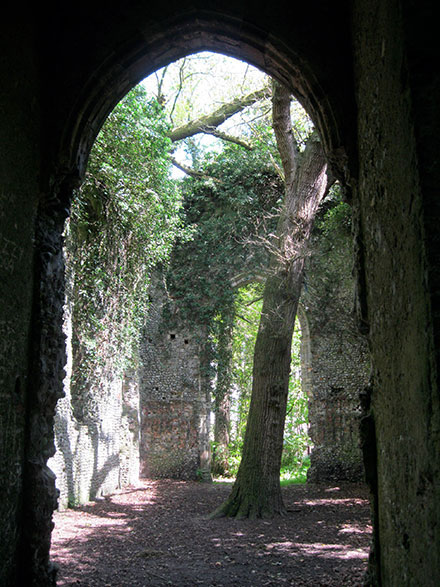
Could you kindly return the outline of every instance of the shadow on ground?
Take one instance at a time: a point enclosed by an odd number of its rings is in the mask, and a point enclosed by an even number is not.
[[[139,487],[121,491],[101,501],[63,512],[56,512],[54,516],[55,526],[52,542],[52,560],[59,565],[58,586],[163,586],[188,587],[197,585],[210,586],[278,586],[283,585],[306,586],[361,586],[366,569],[371,531],[367,491],[362,485],[342,485],[337,487],[293,486],[283,488],[283,494],[288,513],[287,517],[264,520],[207,519],[208,514],[214,510],[229,493],[231,486],[162,480],[158,481],[144,481]]]

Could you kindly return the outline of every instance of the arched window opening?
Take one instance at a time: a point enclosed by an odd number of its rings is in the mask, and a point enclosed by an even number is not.
[[[236,292],[237,285],[251,275],[270,280],[275,266],[288,262],[288,247],[275,253],[287,182],[289,153],[280,152],[278,112],[270,80],[264,74],[239,61],[204,52],[169,65],[134,88],[112,112],[96,139],[83,184],[74,197],[71,218],[66,225],[67,301],[65,319],[70,364],[65,382],[66,398],[59,403],[56,425],[57,454],[50,464],[57,472],[62,505],[79,503],[137,481],[139,469],[142,477],[210,478],[211,456],[213,473],[234,476],[240,459],[252,383],[252,361],[248,361],[256,341],[255,319],[251,335],[242,327],[253,322],[236,313],[246,291]],[[307,383],[312,367],[301,369],[299,325],[294,333],[281,465],[282,477],[305,480],[311,446],[308,431]],[[305,157],[313,136],[313,125],[299,104],[294,101],[287,116],[293,121],[293,147]],[[293,258],[312,255],[307,244],[297,243]],[[245,354],[234,364],[233,351],[237,336]],[[209,448],[211,400],[214,406],[213,447]]]
[[[210,336],[201,341],[200,332],[179,328],[171,318],[175,317],[175,292],[164,279],[163,271],[169,262],[167,254],[174,248],[172,238],[165,247],[166,254],[161,258],[159,247],[150,247],[151,254],[159,253],[155,261],[145,267],[161,286],[165,285],[165,310],[169,320],[166,331],[161,331],[166,340],[165,353],[173,355],[179,370],[184,363],[187,367],[190,354],[196,348],[197,360],[190,376],[182,379],[180,387],[173,390],[176,410],[171,406],[169,395],[159,380],[153,377],[147,385],[155,397],[155,405],[145,402],[142,397],[142,390],[147,378],[139,367],[142,358],[132,371],[126,366],[120,370],[118,377],[113,379],[104,354],[108,351],[111,359],[122,364],[124,360],[110,336],[117,334],[115,328],[97,344],[94,335],[87,340],[86,348],[100,353],[104,351],[95,374],[99,380],[99,388],[95,394],[91,387],[83,396],[65,398],[69,405],[61,416],[57,432],[66,433],[66,417],[75,420],[73,437],[75,446],[64,443],[64,457],[79,458],[80,466],[63,467],[67,477],[67,503],[76,504],[93,495],[99,497],[111,491],[111,486],[120,486],[136,479],[140,467],[142,474],[148,474],[156,466],[154,475],[165,476],[185,476],[188,462],[181,458],[190,444],[193,448],[194,457],[189,465],[194,469],[194,464],[200,464],[196,471],[198,477],[210,478],[209,417],[211,387],[216,378],[209,380],[209,371],[213,366],[217,366],[217,378],[220,373],[218,357],[213,361],[210,355]],[[205,142],[189,141],[185,150],[173,154],[173,165],[188,176],[204,184],[203,189],[211,192],[210,209],[203,213],[213,219],[220,214],[215,198],[219,192],[219,185],[226,183],[229,175],[216,176],[215,171],[210,175],[219,152],[213,147],[213,155],[206,157],[204,152],[212,146],[212,137],[231,143],[230,150],[241,148],[255,155],[256,147],[247,145],[252,133],[242,138],[234,136],[233,126],[217,132],[217,124],[198,118],[197,123],[203,126],[203,132],[208,138]],[[260,124],[261,115],[257,113],[252,120],[259,139],[258,149],[267,151],[264,158],[255,156],[251,176],[256,182],[261,181],[261,193],[273,190],[276,199],[269,201],[268,213],[259,220],[254,215],[253,220],[260,230],[257,236],[264,239],[263,230],[273,230],[266,242],[266,251],[262,256],[267,258],[271,253],[271,240],[279,238],[274,231],[279,210],[274,209],[280,200],[279,182],[283,175],[280,162],[275,161],[270,149],[270,140]],[[300,470],[300,477],[304,479],[307,466],[308,443],[305,433],[307,425],[304,415],[307,402],[303,396],[302,401],[303,417],[301,423],[297,418],[293,419],[295,401],[290,401],[287,440],[291,439],[294,430],[297,437],[295,449],[286,448],[284,458],[287,475],[291,477],[292,459]],[[103,200],[85,199],[88,214],[95,215],[88,227],[80,225],[80,229],[91,232],[97,216],[108,214],[108,183],[90,175],[91,182],[104,196]],[[110,272],[102,262],[96,271],[101,292],[98,296],[100,303],[110,290],[108,279],[120,275],[125,255],[119,255],[118,262]],[[311,124],[303,117],[302,121],[295,130],[298,151],[303,151],[311,131]],[[161,194],[156,185],[154,189],[147,187],[147,193],[151,198],[151,202],[158,204],[159,214],[165,213],[165,225],[173,226],[173,221],[167,207],[160,204]],[[96,126],[90,125],[82,136],[78,135],[81,157],[78,161],[80,173],[86,160],[83,156],[87,152],[90,139]],[[242,266],[234,266],[234,275],[230,277],[232,289],[236,288],[248,271],[246,255],[242,255]],[[147,331],[141,334],[150,352],[158,352],[156,333]],[[181,219],[177,213],[174,227],[182,243],[191,242],[191,230],[186,235],[179,223]],[[198,382],[197,410],[187,401],[196,378]],[[124,177],[115,173],[113,186],[124,197]],[[238,190],[236,195],[237,201],[232,206],[238,208],[253,198]],[[158,91],[155,100],[156,114],[160,116],[165,95]],[[96,234],[89,242],[88,251],[93,246],[104,242],[104,231]],[[152,309],[154,314],[155,294],[150,290],[145,299],[148,306],[146,314]],[[91,322],[96,331],[105,332],[104,320],[95,317]],[[157,160],[151,162],[151,174],[160,173],[165,167]],[[102,389],[107,397],[117,401],[103,401],[104,410],[96,409]],[[113,310],[117,313],[126,310],[130,316],[130,304],[114,304]],[[209,298],[203,280],[192,290]],[[165,449],[157,458],[151,454],[151,446],[159,446],[162,442]],[[261,171],[261,161],[269,161],[275,170],[272,175],[265,169]],[[260,277],[262,261],[260,258],[252,271],[253,276]],[[192,214],[198,205],[193,197],[185,212]],[[225,158],[228,174],[239,168]],[[89,460],[81,460],[80,455],[83,449],[94,456]],[[175,171],[168,179],[174,185],[181,175]],[[225,255],[225,264],[236,257],[234,250]],[[127,147],[136,149],[135,142],[131,143],[123,133]],[[119,427],[120,434],[115,444],[113,431]],[[108,172],[108,165],[99,165],[99,171]],[[185,210],[185,200],[177,200],[177,211],[182,204]],[[85,396],[88,403],[87,410],[81,411]],[[173,141],[172,128],[164,136]],[[108,137],[117,143],[117,131]],[[105,125],[97,139],[98,146],[105,130]],[[147,467],[142,471],[142,460],[149,461]],[[234,115],[221,113],[227,121]],[[124,219],[122,215],[118,221],[124,229]],[[122,239],[114,239],[115,250]],[[115,325],[119,322],[108,319],[106,323]],[[145,424],[149,419],[151,424],[147,433]],[[193,306],[204,307],[198,299]],[[253,96],[248,105],[253,106],[256,100]],[[128,96],[133,96],[138,91],[136,87]],[[154,153],[154,146],[149,144],[149,151]],[[169,446],[174,442],[175,447],[170,453]],[[115,407],[121,414],[114,417]],[[176,279],[175,283],[185,283],[182,279]],[[101,112],[95,119],[95,123],[100,120]],[[206,255],[207,266],[210,271],[209,259]],[[156,76],[156,81],[161,85],[160,77]],[[303,116],[301,108],[298,104],[298,112]],[[227,228],[230,219],[223,223]],[[214,451],[219,448],[214,441]],[[300,386],[296,385],[297,397]],[[164,362],[160,359],[161,370]],[[156,155],[162,153],[157,148]],[[223,305],[222,314],[227,309]],[[168,435],[168,441],[163,439]]]

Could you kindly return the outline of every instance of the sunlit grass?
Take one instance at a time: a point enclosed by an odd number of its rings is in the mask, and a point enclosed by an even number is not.
[[[307,471],[310,465],[310,459],[305,459],[301,467],[297,468],[294,470],[290,470],[286,468],[282,469],[280,475],[280,483],[281,487],[289,486],[295,484],[305,484],[307,481]],[[232,485],[235,481],[235,476],[233,477],[217,477],[213,479],[213,483],[217,485]]]
[[[307,481],[307,471],[310,466],[310,458],[305,458],[301,466],[294,469],[286,468],[281,469],[280,480],[280,485],[283,487],[288,486],[294,484],[305,484]]]

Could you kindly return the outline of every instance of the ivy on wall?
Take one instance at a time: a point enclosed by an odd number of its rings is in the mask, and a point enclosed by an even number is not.
[[[80,398],[108,371],[115,377],[135,361],[139,336],[148,304],[148,290],[149,276],[154,265],[167,260],[177,234],[184,240],[181,216],[181,195],[176,183],[170,177],[168,126],[159,104],[154,100],[149,100],[142,86],[137,86],[116,106],[99,133],[91,153],[85,180],[73,201],[70,220],[66,226],[66,256],[68,291],[68,299],[72,301],[73,388],[75,397]]]
[[[278,208],[283,193],[282,183],[265,154],[259,149],[247,151],[235,145],[226,145],[221,152],[207,157],[203,164],[203,171],[210,179],[187,178],[182,186],[186,224],[193,237],[189,240],[177,239],[167,276],[170,294],[176,299],[183,316],[204,324],[211,323],[219,312],[233,302],[236,290],[235,279],[247,271],[250,275],[264,271],[267,265],[267,254],[259,239],[275,226]]]

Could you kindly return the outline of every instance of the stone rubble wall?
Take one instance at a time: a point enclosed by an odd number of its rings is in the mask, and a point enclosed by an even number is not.
[[[350,340],[345,336],[340,323],[341,331],[336,331],[332,329],[316,332],[312,329],[310,341],[312,358],[312,388],[309,397],[309,417],[310,427],[309,431],[313,444],[311,456],[311,466],[308,473],[309,482],[362,481],[364,476],[359,434],[359,425],[361,414],[359,395],[368,383],[369,371],[369,360],[367,350],[362,342],[355,338]]]
[[[72,365],[70,346],[71,338],[71,317],[66,313],[64,328],[66,336],[67,354],[66,377],[64,381],[65,396],[58,401],[54,424],[56,453],[47,463],[56,476],[56,485],[59,492],[58,508],[62,509],[72,505],[82,504],[92,499],[99,498],[125,486],[135,484],[139,477],[139,401],[137,381],[134,375],[124,378],[104,377],[94,386],[81,406],[81,418],[76,417],[74,408],[75,400],[72,396],[73,391],[70,384]]]
[[[140,391],[141,419],[141,444],[140,448],[141,476],[151,478],[168,478],[191,479],[209,477],[210,452],[209,447],[209,416],[210,406],[209,387],[203,374],[203,343],[204,331],[193,327],[180,319],[176,310],[167,298],[164,288],[159,278],[150,290],[151,306],[141,350]]]
[[[119,457],[119,486],[124,487],[132,485],[136,485],[139,480],[140,458],[139,459],[140,443],[140,417],[139,394],[139,385],[137,373],[131,373],[125,375],[122,385],[122,409],[120,430]]]
[[[352,241],[349,233],[339,238],[336,246],[329,246],[324,236],[314,241],[312,253],[308,261],[304,288],[299,316],[303,334],[302,347],[302,383],[305,387],[309,398],[309,433],[312,441],[311,466],[308,472],[308,481],[322,483],[341,481],[364,481],[364,471],[359,432],[361,413],[360,396],[368,385],[370,373],[370,361],[366,338],[359,333],[354,314],[354,280],[352,276]]]

